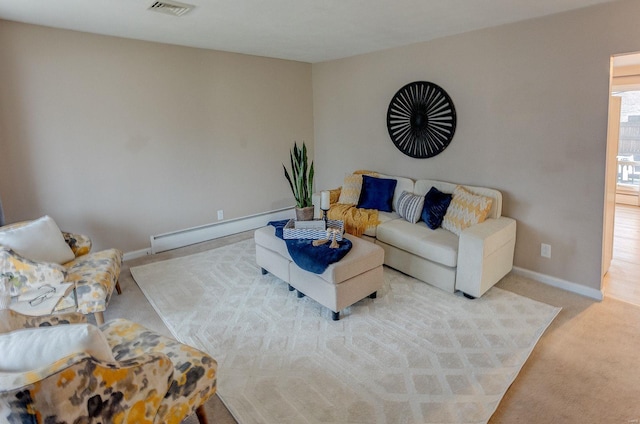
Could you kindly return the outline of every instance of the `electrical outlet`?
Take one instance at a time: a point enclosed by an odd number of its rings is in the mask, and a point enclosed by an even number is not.
[[[551,245],[543,243],[541,245],[541,256],[547,258],[551,258]]]
[[[224,215],[223,210],[218,210],[217,213],[217,218],[218,220],[222,220],[224,219]]]

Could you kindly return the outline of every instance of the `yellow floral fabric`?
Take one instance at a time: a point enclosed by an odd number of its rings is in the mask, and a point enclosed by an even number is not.
[[[83,255],[70,262],[65,264],[67,274],[64,282],[72,282],[76,283],[76,291],[78,298],[78,312],[86,314],[105,311],[112,295],[120,273],[123,253],[117,249],[108,249],[99,252]]]
[[[78,305],[77,311],[86,314],[105,311],[118,280],[121,268],[123,253],[117,249],[109,249],[94,253],[89,253],[91,246],[91,241],[89,237],[78,234],[63,232],[63,236],[76,257],[71,261],[61,265],[44,262],[38,262],[27,259],[8,248],[0,245],[0,273],[9,273],[15,277],[11,290],[12,297],[45,284],[76,283],[76,290]],[[23,225],[24,223],[11,225]]]
[[[88,236],[66,232],[62,232],[63,235],[66,242],[70,247],[76,257],[78,257],[89,253],[91,249],[92,245],[91,239]]]
[[[85,316],[77,313],[64,313],[40,316],[30,316],[21,314],[9,309],[0,310],[0,333],[6,333],[15,329],[28,328],[33,328],[43,326],[51,326],[61,324],[82,323],[86,323],[87,321]]]
[[[154,421],[156,423],[178,424],[194,411],[216,392],[216,383],[217,363],[212,357],[201,351],[170,338],[162,336],[140,325],[126,320],[118,319],[105,324],[101,328],[109,344],[113,346],[113,353],[116,361],[128,361],[145,354],[163,353],[167,355],[173,365],[174,370]]]
[[[11,296],[15,296],[46,284],[50,284],[54,285],[62,283],[66,276],[66,270],[63,266],[53,263],[35,262],[23,257],[7,247],[0,245],[0,274],[9,274],[13,276],[11,288]]]
[[[15,423],[33,422],[78,423],[100,422],[107,423],[179,423],[215,393],[217,364],[212,357],[203,352],[153,332],[135,323],[121,319],[106,323],[100,328],[111,347],[116,362],[102,362],[82,352],[69,356],[41,369],[20,373],[0,373],[0,422]],[[26,327],[55,325],[72,322],[87,321],[81,314],[70,314],[41,318],[26,317],[11,311],[0,311],[3,322],[11,323],[14,328],[3,328],[1,332]]]

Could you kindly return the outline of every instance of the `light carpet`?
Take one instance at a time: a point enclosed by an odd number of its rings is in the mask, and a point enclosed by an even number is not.
[[[219,363],[218,394],[240,424],[358,423],[482,423],[487,422],[539,339],[560,309],[494,287],[479,299],[471,300],[442,291],[387,267],[384,271],[385,284],[376,299],[366,299],[342,311],[340,321],[332,321],[330,311],[308,298],[298,299],[285,282],[269,274],[263,276],[255,262],[255,245],[252,239],[189,256],[132,268],[131,273],[143,292],[176,338],[209,352]]]

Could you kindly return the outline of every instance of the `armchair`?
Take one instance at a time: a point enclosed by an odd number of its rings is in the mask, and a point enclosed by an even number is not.
[[[116,362],[100,360],[84,352],[77,352],[38,369],[7,373],[0,372],[0,422],[17,423],[43,423],[48,422],[65,423],[88,422],[157,423],[179,423],[195,411],[201,424],[207,423],[203,403],[215,393],[217,363],[212,357],[196,349],[160,335],[130,321],[119,319],[104,324],[100,328]],[[1,310],[0,315],[0,336],[22,328],[46,327],[87,322],[85,316],[77,313],[52,315],[44,317],[28,317],[9,310]]]
[[[121,289],[118,281],[123,255],[119,249],[108,249],[90,254],[92,244],[90,238],[84,235],[60,231],[48,216],[35,221],[24,222],[0,227],[0,273],[8,273],[18,277],[18,285],[11,289],[17,294],[43,282],[75,282],[78,307],[76,311],[85,314],[93,314],[98,325],[104,324],[104,314],[114,290],[120,295]],[[41,235],[38,231],[42,231],[42,239],[58,237],[69,253],[68,257],[61,264],[50,261],[28,258],[26,254],[20,254],[15,247],[3,240],[9,240],[20,244],[20,237],[30,237],[36,239]],[[54,245],[54,240],[47,240],[46,245]],[[35,228],[31,231],[26,230],[32,223]],[[50,228],[56,229],[57,234],[51,234]]]

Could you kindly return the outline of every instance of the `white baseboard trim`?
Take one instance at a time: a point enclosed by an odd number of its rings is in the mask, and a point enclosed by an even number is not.
[[[151,249],[149,248],[145,248],[147,249],[142,249],[130,252],[128,252],[124,253],[123,257],[123,261],[126,261],[146,256],[151,254]]]
[[[294,218],[295,216],[293,207],[281,209],[257,214],[190,228],[152,236],[150,238],[151,247],[150,252],[153,254],[186,246],[238,233],[255,229],[266,225],[269,221]]]
[[[523,276],[543,283],[552,286],[600,301],[602,301],[604,297],[602,290],[592,288],[579,284],[551,276],[526,269],[514,266],[512,270],[515,274]]]

